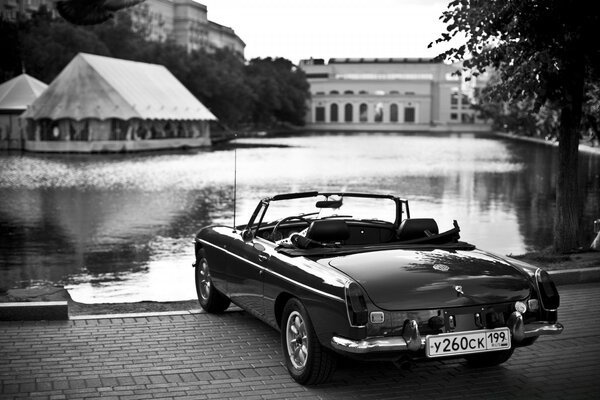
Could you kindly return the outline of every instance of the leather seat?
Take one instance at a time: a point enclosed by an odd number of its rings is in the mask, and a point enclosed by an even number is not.
[[[405,219],[401,224],[398,230],[397,237],[399,241],[405,241],[424,238],[439,234],[439,229],[435,220],[430,218],[413,218],[409,219]]]

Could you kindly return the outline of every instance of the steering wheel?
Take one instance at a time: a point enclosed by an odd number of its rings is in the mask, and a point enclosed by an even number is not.
[[[284,223],[293,220],[299,220],[306,223],[308,227],[310,224],[310,222],[302,216],[298,215],[299,216],[289,216],[284,218],[277,222],[272,231],[271,236],[273,241],[284,239],[280,232],[278,232],[279,227]]]

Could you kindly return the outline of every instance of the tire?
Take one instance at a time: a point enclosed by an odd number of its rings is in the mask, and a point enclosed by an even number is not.
[[[196,256],[197,261],[195,269],[195,278],[196,290],[199,302],[202,308],[209,313],[222,313],[230,306],[230,299],[217,290],[213,285],[211,279],[209,265],[203,250],[200,250]]]
[[[281,334],[282,348],[287,369],[294,380],[302,385],[312,385],[326,382],[336,369],[337,359],[335,354],[322,346],[319,342],[307,312],[299,300],[292,298],[286,304],[283,311],[281,323]]]
[[[514,348],[510,348],[512,349],[470,355],[465,357],[467,361],[468,365],[474,368],[480,368],[496,366],[508,361],[514,352]]]

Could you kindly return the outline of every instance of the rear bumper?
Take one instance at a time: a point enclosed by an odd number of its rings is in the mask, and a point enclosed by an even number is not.
[[[416,321],[412,320],[407,323],[402,336],[392,337],[381,337],[369,338],[361,340],[353,340],[337,336],[334,336],[331,341],[332,347],[338,351],[345,353],[358,354],[366,354],[384,352],[404,352],[409,351],[416,352],[420,350],[424,350],[426,345],[426,337],[420,335],[418,329]],[[524,324],[520,313],[514,312],[509,320],[507,324],[511,331],[513,342],[517,347],[523,339],[547,335],[557,335],[561,333],[564,328],[562,324],[558,323],[551,324],[549,323],[539,322],[528,324]]]

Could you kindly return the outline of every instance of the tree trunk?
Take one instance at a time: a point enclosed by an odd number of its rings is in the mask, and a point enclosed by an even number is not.
[[[564,105],[561,111],[560,121],[558,154],[559,162],[556,191],[556,209],[554,225],[554,250],[559,253],[569,252],[579,247],[578,238],[579,214],[578,199],[579,195],[578,176],[578,151],[583,99],[584,83],[584,64],[575,63],[570,70],[571,74],[566,74],[565,85],[566,93]]]

